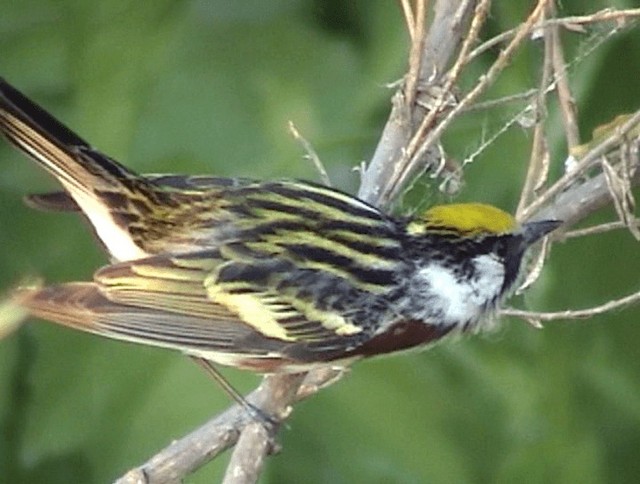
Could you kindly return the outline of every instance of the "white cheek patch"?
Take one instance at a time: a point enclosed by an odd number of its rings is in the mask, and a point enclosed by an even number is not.
[[[473,257],[472,262],[476,270],[477,280],[473,284],[477,295],[482,299],[493,299],[500,294],[504,282],[505,274],[505,267],[503,262],[498,259],[494,254],[485,254]]]
[[[445,315],[445,319],[450,320],[458,321],[463,318],[464,308],[463,301],[468,291],[460,283],[450,270],[441,266],[432,265],[421,270],[420,277],[429,282],[429,291],[443,307]]]
[[[431,265],[420,270],[420,278],[428,282],[430,296],[441,305],[442,315],[447,324],[455,323],[474,322],[481,317],[500,294],[504,278],[504,265],[492,255],[481,255],[476,257],[471,261],[475,268],[475,278],[468,280],[461,279],[450,269],[440,265]]]

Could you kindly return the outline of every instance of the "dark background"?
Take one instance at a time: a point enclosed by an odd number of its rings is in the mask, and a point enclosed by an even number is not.
[[[134,1],[27,0],[3,3],[0,19],[0,73],[100,148],[139,172],[211,173],[227,176],[318,178],[286,130],[290,119],[313,144],[339,187],[354,192],[359,179],[353,167],[371,156],[389,108],[387,84],[401,77],[406,64],[407,38],[397,1]],[[344,380],[299,406],[279,436],[283,451],[269,460],[264,482],[348,483],[353,482],[554,482],[571,483],[636,482],[640,471],[640,311],[637,307],[588,320],[549,323],[543,332],[507,319],[497,332],[443,344],[431,350],[358,363]],[[109,482],[226,407],[230,401],[204,373],[180,354],[105,340],[47,324],[31,323],[0,343],[0,481],[37,483]],[[107,261],[76,216],[35,213],[21,203],[23,194],[55,187],[55,183],[31,162],[0,143],[0,292],[29,275],[41,275],[48,282],[90,279],[93,271]],[[556,245],[541,279],[526,296],[509,300],[516,306],[542,310],[588,307],[640,289],[639,243],[623,230]],[[585,55],[604,27],[581,34],[564,32],[572,87],[580,114],[580,127],[585,142],[594,127],[640,106],[640,31],[637,27]],[[528,158],[532,133],[514,126],[466,170],[464,190],[455,200],[480,200],[514,211]],[[469,114],[444,137],[449,154],[462,160],[523,106]],[[492,91],[491,97],[523,91],[538,84],[541,44],[526,47]],[[517,2],[495,2],[484,39],[517,24],[530,8]],[[551,102],[548,133],[557,177],[566,153],[556,102]],[[421,209],[449,198],[438,193],[435,184],[422,180],[406,200],[404,210]],[[562,14],[584,14],[614,2],[562,1]],[[219,480],[227,461],[223,457],[187,480],[195,483]],[[224,370],[233,383],[242,390],[254,388],[260,378],[243,372]],[[494,50],[468,70],[462,86],[469,86],[496,55]],[[589,224],[611,219],[612,209],[592,216]],[[615,2],[621,8],[635,6],[629,0]]]

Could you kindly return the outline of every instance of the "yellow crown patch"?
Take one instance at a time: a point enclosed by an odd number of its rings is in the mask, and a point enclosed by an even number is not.
[[[482,233],[499,234],[510,232],[516,228],[517,224],[515,220],[509,213],[490,205],[478,203],[460,203],[435,206],[426,211],[422,217],[410,223],[408,227],[408,233],[415,235],[426,232],[453,232],[467,236],[471,236]]]

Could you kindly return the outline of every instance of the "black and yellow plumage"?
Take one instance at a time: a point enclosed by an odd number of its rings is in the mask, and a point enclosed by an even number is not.
[[[0,84],[0,132],[57,178],[66,191],[29,197],[31,205],[50,210],[77,210],[84,214],[114,262],[98,271],[91,282],[18,290],[16,300],[36,316],[75,328],[118,339],[174,349],[223,364],[265,372],[302,370],[318,364],[344,364],[357,358],[402,350],[434,341],[449,333],[475,329],[510,289],[517,278],[523,253],[530,245],[558,225],[556,221],[533,222],[518,228],[510,214],[482,203],[436,206],[417,219],[395,218],[348,194],[312,183],[166,175],[140,176],[99,152],[3,80]]]

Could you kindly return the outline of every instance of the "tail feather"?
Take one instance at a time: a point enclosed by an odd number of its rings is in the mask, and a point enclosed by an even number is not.
[[[100,334],[100,330],[94,323],[96,310],[99,308],[102,296],[95,290],[95,284],[89,283],[71,283],[59,286],[37,287],[24,287],[14,291],[13,300],[17,305],[28,310],[32,316],[53,321],[59,324],[80,330]]]
[[[73,196],[75,190],[86,191],[90,187],[118,186],[124,180],[137,179],[136,174],[93,148],[83,139],[0,77],[0,129],[10,142],[37,162],[58,179]]]
[[[274,357],[286,343],[259,335],[251,326],[243,324],[232,315],[220,318],[222,309],[212,311],[212,317],[167,311],[160,308],[150,308],[113,301],[106,297],[97,283],[68,283],[55,286],[21,288],[14,292],[13,300],[16,305],[26,310],[30,315],[74,329],[118,340],[181,351],[188,354],[202,357],[225,364],[236,365],[234,354],[257,357]]]
[[[39,194],[32,194],[25,196],[24,201],[26,205],[34,209],[51,212],[80,212],[81,210],[77,203],[74,200],[67,192],[59,191],[60,192],[55,192]]]
[[[27,118],[26,123],[45,128],[48,135],[55,139],[60,146],[80,146],[89,147],[88,143],[52,116],[42,108],[29,99],[3,79],[0,77],[0,94],[1,92],[0,104],[3,110],[8,112],[17,118]]]
[[[140,213],[132,214],[131,197],[140,200],[137,211],[146,206],[152,192],[149,182],[93,148],[84,140],[17,90],[0,78],[0,131],[9,141],[57,178],[71,198],[58,195],[35,196],[30,199],[32,206],[62,211],[79,210],[83,211],[93,226],[96,233],[115,260],[126,260],[146,255],[139,241],[133,239],[128,224],[130,220],[138,220],[146,214]]]

